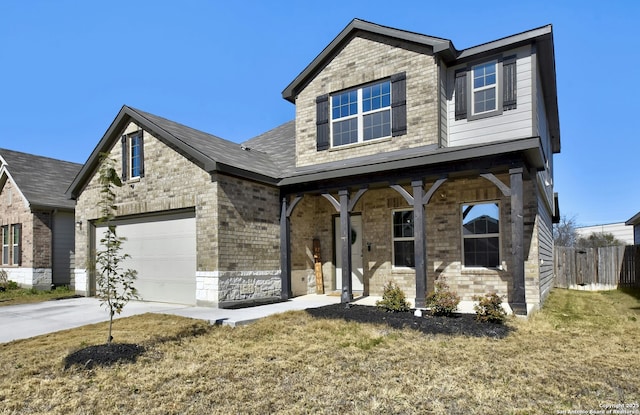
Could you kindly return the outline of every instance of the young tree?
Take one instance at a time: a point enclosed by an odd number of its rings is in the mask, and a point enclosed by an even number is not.
[[[96,253],[97,296],[100,300],[101,306],[106,306],[110,314],[109,329],[107,344],[111,344],[113,318],[116,313],[120,314],[125,305],[132,299],[139,298],[134,285],[137,271],[129,269],[123,270],[123,263],[130,255],[122,253],[123,243],[127,238],[117,236],[116,226],[111,223],[115,218],[116,207],[115,202],[116,195],[114,188],[123,186],[114,167],[114,162],[108,155],[102,154],[99,175],[101,199],[99,205],[102,213],[97,223],[106,225],[104,233],[100,241],[100,246]]]

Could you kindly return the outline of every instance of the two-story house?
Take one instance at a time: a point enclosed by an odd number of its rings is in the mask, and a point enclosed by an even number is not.
[[[81,168],[80,164],[4,149],[0,149],[0,240],[2,244],[0,254],[0,268],[6,272],[9,279],[24,287],[43,289],[49,289],[53,286],[69,286],[71,278],[74,244],[74,202],[64,195],[68,186]]]
[[[125,186],[118,191],[119,222],[139,275],[144,299],[217,306],[311,293],[320,282],[326,292],[337,291],[346,303],[356,294],[380,295],[387,281],[396,281],[420,308],[436,280],[443,278],[467,302],[475,295],[496,291],[520,314],[540,306],[552,287],[552,222],[558,215],[553,187],[553,154],[560,152],[560,141],[552,29],[546,26],[460,51],[448,40],[354,20],[283,90],[283,97],[296,106],[296,119],[239,145],[129,107],[123,107],[68,191],[77,200],[76,221],[87,225],[76,232],[76,255],[89,260],[97,244],[97,167],[100,152],[109,152],[121,165]],[[96,286],[89,269],[76,269],[76,290],[91,294]],[[314,261],[321,261],[322,279],[315,278]]]

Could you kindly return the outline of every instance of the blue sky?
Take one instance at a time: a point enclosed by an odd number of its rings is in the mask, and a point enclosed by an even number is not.
[[[556,156],[555,182],[562,214],[575,217],[580,226],[625,221],[640,210],[639,170],[640,138],[634,123],[638,118],[640,50],[640,1],[516,1],[510,2],[374,1],[208,1],[203,0],[159,1],[3,0],[0,4],[0,147],[83,163],[124,104],[150,112],[239,143],[294,118],[294,106],[282,98],[281,92],[353,18],[452,40],[459,50],[552,23],[554,32],[562,147],[562,153]]]

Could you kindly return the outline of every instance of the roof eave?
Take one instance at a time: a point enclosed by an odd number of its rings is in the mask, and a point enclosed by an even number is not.
[[[640,224],[640,212],[639,212],[624,223],[626,224],[624,225],[635,225]]]
[[[217,163],[216,172],[218,172],[237,177],[264,184],[275,186],[278,184],[278,178],[273,177],[266,175],[250,171],[230,165],[221,163]],[[209,172],[213,174],[213,171]]]
[[[542,170],[546,167],[540,137],[531,137],[524,139],[506,142],[500,142],[477,146],[471,146],[460,149],[450,148],[411,158],[406,158],[362,165],[352,166],[330,170],[325,170],[320,167],[315,171],[298,175],[294,174],[281,180],[279,186],[297,185],[308,182],[343,178],[356,175],[362,175],[409,168],[447,163],[477,158],[488,157],[511,153],[522,153],[532,167],[538,170]]]

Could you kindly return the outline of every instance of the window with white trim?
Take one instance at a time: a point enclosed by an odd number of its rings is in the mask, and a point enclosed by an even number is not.
[[[497,61],[493,61],[477,65],[472,67],[472,107],[473,115],[488,113],[497,109]]]
[[[355,89],[331,95],[331,134],[333,147],[362,142],[392,136],[391,125],[391,81],[384,81]]]
[[[394,267],[415,267],[415,258],[414,245],[415,241],[414,232],[414,221],[413,210],[397,210],[392,212],[393,264]]]
[[[138,131],[122,136],[122,181],[144,177],[144,151],[143,130],[138,130]]]
[[[141,148],[142,142],[141,137],[141,133],[135,134],[129,137],[129,154],[130,178],[136,178],[140,177],[141,169]]]
[[[12,238],[12,265],[20,265],[21,261],[21,224],[15,224],[11,226]]]
[[[465,267],[478,267],[495,268],[499,266],[500,262],[500,242],[499,205],[495,202],[488,203],[466,204],[461,206],[462,220],[463,252],[464,264]]]
[[[9,263],[9,241],[10,243],[9,226],[7,225],[0,227],[1,231],[2,235],[1,234],[2,240],[2,262],[1,260],[2,265],[8,265]]]

